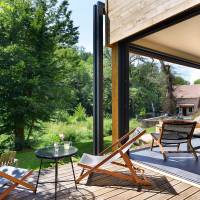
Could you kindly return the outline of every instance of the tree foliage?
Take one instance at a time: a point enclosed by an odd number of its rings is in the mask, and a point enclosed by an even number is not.
[[[200,79],[198,79],[194,81],[194,84],[200,84]]]
[[[160,109],[160,98],[161,94],[160,87],[160,76],[159,69],[156,63],[152,63],[147,60],[142,60],[139,64],[131,65],[130,70],[130,106],[131,116],[133,116],[150,112],[158,112]]]
[[[54,111],[56,110],[60,99],[60,94],[66,95],[66,90],[63,91],[64,85],[63,76],[67,69],[64,65],[59,65],[56,58],[59,51],[75,44],[78,38],[78,32],[71,19],[71,13],[68,9],[68,1],[65,0],[61,1],[51,0],[47,1],[41,0],[29,1],[31,0],[2,0],[0,6],[0,77],[0,96],[1,128],[1,133],[15,133],[15,145],[18,150],[24,147],[24,130],[33,126],[39,120],[45,121],[49,120]]]
[[[174,76],[173,81],[173,85],[189,85],[190,83],[183,78],[179,76]]]

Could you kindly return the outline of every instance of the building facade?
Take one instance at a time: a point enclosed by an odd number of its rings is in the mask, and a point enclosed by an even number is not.
[[[177,113],[181,115],[186,116],[191,115],[197,112],[200,108],[200,85],[182,85],[178,86],[175,86],[174,89],[174,96],[176,100]]]

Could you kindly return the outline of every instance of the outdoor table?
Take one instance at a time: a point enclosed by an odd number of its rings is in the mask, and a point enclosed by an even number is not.
[[[53,161],[55,164],[55,182],[54,181],[53,183],[55,183],[55,199],[57,198],[57,192],[58,174],[58,161],[62,159],[68,157],[70,160],[73,174],[75,185],[76,190],[77,188],[75,174],[73,165],[72,156],[74,156],[78,151],[78,149],[76,147],[70,146],[69,149],[65,149],[64,146],[65,145],[59,145],[57,149],[54,147],[53,146],[40,149],[36,150],[35,153],[36,157],[40,159],[41,160],[38,175],[36,186],[36,192],[39,183],[40,185],[39,180],[42,164],[44,159],[47,159]],[[45,182],[48,183],[52,183],[52,182]],[[68,182],[66,181],[61,181],[64,182]]]

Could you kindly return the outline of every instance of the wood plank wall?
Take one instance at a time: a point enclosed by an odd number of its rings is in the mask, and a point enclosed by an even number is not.
[[[106,13],[107,17],[106,30],[107,35],[106,39],[108,44],[109,45],[119,41],[138,32],[159,22],[170,17],[199,4],[200,4],[200,0],[107,0],[106,5]]]

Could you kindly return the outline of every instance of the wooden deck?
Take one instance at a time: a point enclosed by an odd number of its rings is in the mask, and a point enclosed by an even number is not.
[[[59,165],[59,180],[61,181],[72,180],[68,182],[63,182],[59,183],[58,188],[59,191],[57,197],[58,200],[72,199],[83,200],[89,200],[95,199],[100,200],[105,199],[126,200],[130,199],[137,200],[187,200],[196,200],[200,199],[200,189],[194,187],[187,184],[171,178],[163,176],[147,170],[145,170],[146,174],[149,178],[153,186],[148,188],[143,188],[138,192],[138,188],[131,183],[126,181],[122,181],[118,179],[113,178],[109,176],[93,174],[92,176],[82,181],[81,184],[78,184],[78,189],[76,192],[74,185],[71,168],[69,164],[65,165]],[[36,195],[26,190],[21,187],[11,193],[11,195],[7,198],[10,200],[16,200],[20,199],[27,200],[39,200],[54,199],[54,183],[47,183],[45,184],[40,184]],[[44,169],[41,175],[40,182],[50,181],[54,181],[54,169]],[[36,183],[37,173],[36,171],[29,181]],[[80,172],[80,168],[75,165],[76,175],[78,176]],[[119,167],[115,167],[115,170],[125,170]]]

